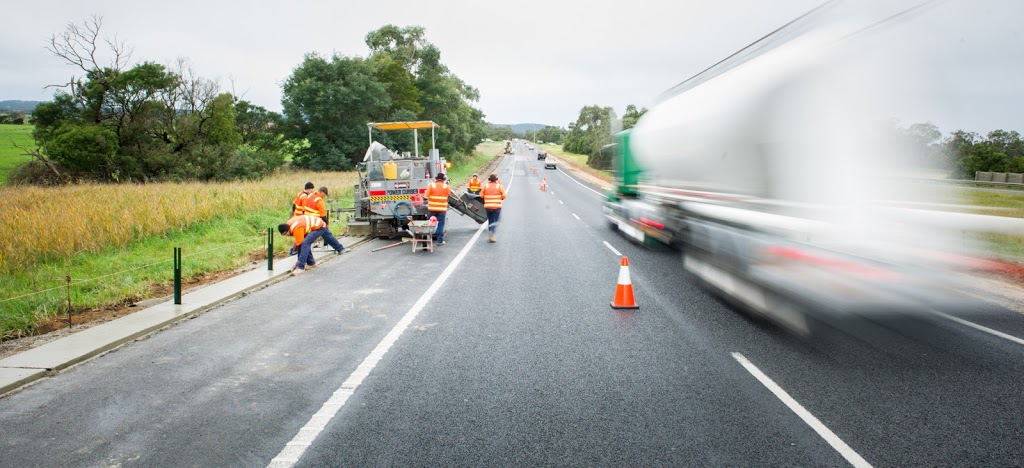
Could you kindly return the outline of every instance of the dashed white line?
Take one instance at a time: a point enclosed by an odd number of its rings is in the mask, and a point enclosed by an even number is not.
[[[1024,339],[1023,339],[992,329],[943,313],[933,310],[932,312],[939,316],[955,322],[975,329],[1019,344],[1024,345]]]
[[[872,467],[869,463],[844,442],[794,399],[783,389],[751,363],[740,353],[734,352],[730,353],[742,366],[816,432],[854,467]]]
[[[617,256],[622,256],[622,254],[617,250],[609,243],[607,241],[603,241],[603,244],[609,249]]]
[[[581,220],[581,218],[574,213],[572,213],[572,217],[573,215],[577,220]]]
[[[564,202],[562,200],[558,200],[559,203],[564,205]]]

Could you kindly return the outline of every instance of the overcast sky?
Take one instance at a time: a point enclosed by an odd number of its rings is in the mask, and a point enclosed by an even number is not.
[[[443,62],[464,81],[480,89],[479,107],[492,123],[539,123],[566,126],[584,105],[612,106],[620,115],[628,103],[650,108],[660,93],[821,3],[823,0],[658,0],[603,1],[524,0],[505,2],[436,0],[415,2],[403,0],[368,2],[178,0],[174,2],[53,0],[7,4],[0,40],[0,99],[49,100],[54,91],[43,86],[67,81],[76,71],[45,50],[49,36],[96,13],[104,18],[103,33],[126,41],[134,50],[133,59],[172,64],[178,57],[189,57],[198,75],[219,80],[222,87],[271,110],[281,110],[281,83],[308,52],[366,57],[365,34],[385,24],[424,26],[429,41],[440,47]],[[1024,131],[1022,78],[1024,74],[1024,1],[947,1],[932,8],[905,26],[905,37],[919,40],[929,49],[931,106],[898,117],[906,121],[932,120],[946,132],[958,128],[980,131],[1002,128]]]

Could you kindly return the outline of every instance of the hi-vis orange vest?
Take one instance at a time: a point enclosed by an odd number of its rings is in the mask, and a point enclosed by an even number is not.
[[[305,214],[323,217],[327,216],[326,206],[322,192],[317,191],[309,195],[305,200],[304,204]]]
[[[310,195],[304,190],[298,193],[295,198],[293,202],[293,215],[296,216],[306,214],[304,207],[306,198]]]
[[[450,189],[445,181],[435,181],[434,183],[430,184],[426,190],[425,195],[428,201],[428,211],[435,212],[446,212],[448,209],[448,198],[450,194]]]
[[[484,200],[484,209],[500,209],[502,206],[502,200],[504,200],[506,196],[503,186],[500,182],[488,182],[483,189],[481,193]]]
[[[470,180],[468,184],[468,190],[471,192],[479,192],[481,188],[481,182],[479,178],[474,176]]]
[[[289,231],[295,239],[295,246],[301,245],[303,238],[312,231],[326,227],[326,225],[323,220],[316,216],[310,215],[299,215],[291,218],[287,223],[289,227]]]

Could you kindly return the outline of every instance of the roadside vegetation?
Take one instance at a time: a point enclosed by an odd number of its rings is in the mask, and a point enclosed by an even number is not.
[[[23,149],[18,148],[18,146],[25,148],[34,148],[34,142],[32,138],[32,133],[35,126],[24,124],[19,125],[13,124],[0,124],[0,185],[6,184],[8,174],[18,166],[26,163],[31,160],[31,156],[26,155]]]
[[[214,183],[157,183],[141,185],[86,184],[68,186],[0,188],[0,271],[4,286],[0,292],[0,338],[30,335],[35,321],[67,312],[66,276],[71,276],[72,312],[133,302],[148,295],[148,291],[171,280],[171,248],[183,247],[185,277],[195,277],[212,272],[235,269],[260,257],[266,259],[266,230],[288,219],[294,196],[308,180],[329,188],[333,205],[352,207],[352,188],[357,178],[353,172],[299,172],[270,177],[258,182]],[[289,245],[278,236],[274,251],[286,253]],[[344,219],[332,221],[333,232],[344,232]]]
[[[1017,193],[964,189],[964,198],[969,205],[979,208],[971,211],[978,214],[1019,218],[1024,218],[1024,190]],[[987,234],[980,237],[992,254],[997,257],[1024,263],[1024,234],[1018,236]]]

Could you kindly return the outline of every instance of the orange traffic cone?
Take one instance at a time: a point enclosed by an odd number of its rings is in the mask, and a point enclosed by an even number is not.
[[[546,178],[545,176],[542,180],[540,187],[541,192],[542,191],[546,191],[547,186],[546,183]]]
[[[629,267],[628,258],[623,256],[621,262],[620,270],[614,299],[611,303],[612,309],[638,309],[634,296],[628,268]]]

